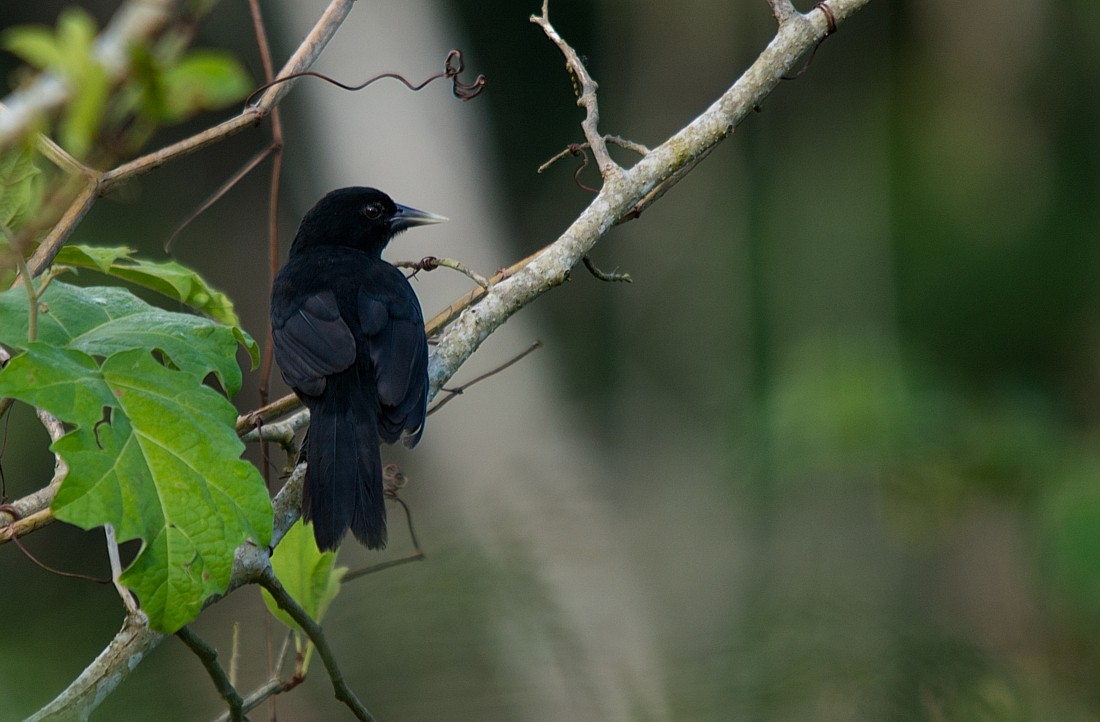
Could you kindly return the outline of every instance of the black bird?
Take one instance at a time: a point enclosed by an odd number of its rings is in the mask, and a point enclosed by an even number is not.
[[[393,235],[409,227],[445,221],[441,216],[396,204],[388,195],[374,188],[354,187],[331,191],[304,216],[292,245],[288,260],[275,279],[270,306],[275,355],[284,379],[312,413],[304,450],[308,465],[303,489],[302,516],[312,523],[317,546],[322,550],[335,549],[349,527],[358,540],[373,550],[385,547],[387,536],[379,439],[391,444],[406,433],[405,444],[411,448],[420,440],[426,415],[428,351],[422,312],[416,295],[402,272],[380,257]]]

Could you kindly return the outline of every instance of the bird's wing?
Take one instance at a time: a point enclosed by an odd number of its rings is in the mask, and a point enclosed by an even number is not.
[[[361,330],[374,368],[379,399],[381,403],[380,434],[388,441],[395,441],[404,429],[416,433],[424,422],[427,387],[426,381],[428,354],[422,314],[412,290],[385,299],[361,289],[358,301]]]
[[[356,356],[355,338],[340,314],[336,298],[331,291],[323,291],[308,297],[284,319],[273,319],[274,349],[284,379],[293,389],[312,396],[320,395],[324,390],[327,376],[347,369],[354,363]]]

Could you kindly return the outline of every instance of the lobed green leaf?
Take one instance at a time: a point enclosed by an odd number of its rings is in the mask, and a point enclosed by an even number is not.
[[[235,329],[204,317],[166,311],[144,302],[125,289],[113,287],[77,287],[54,280],[41,296],[37,339],[54,346],[74,349],[93,356],[108,356],[124,350],[135,349],[163,353],[174,366],[200,381],[213,372],[230,396],[241,390],[242,372],[234,357],[238,342],[247,349],[255,362],[259,351],[254,340],[240,329]],[[26,346],[28,323],[28,308],[25,290],[20,287],[0,293],[0,342],[15,350]]]
[[[265,546],[271,540],[272,510],[266,488],[256,467],[239,457],[244,449],[233,428],[237,413],[227,399],[190,374],[161,365],[144,349],[129,350],[109,355],[100,366],[85,352],[38,341],[31,343],[0,372],[0,393],[50,411],[74,428],[51,447],[69,464],[70,470],[51,505],[56,517],[86,529],[112,523],[120,540],[142,539],[142,550],[121,578],[138,596],[152,626],[170,633],[197,616],[206,597],[224,591],[229,581],[235,548],[248,539]]]
[[[150,289],[193,308],[228,326],[239,327],[239,321],[232,303],[228,296],[212,287],[197,272],[176,262],[158,262],[133,258],[134,249],[122,247],[65,246],[57,255],[56,262],[65,265],[90,268]],[[249,347],[250,355],[255,351],[253,360],[254,366],[258,363],[258,348]]]

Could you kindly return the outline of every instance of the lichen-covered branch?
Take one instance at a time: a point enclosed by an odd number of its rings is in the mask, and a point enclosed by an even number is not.
[[[631,168],[604,178],[604,185],[583,213],[555,240],[510,277],[495,284],[490,291],[463,311],[440,335],[429,365],[430,393],[433,397],[488,336],[516,312],[550,289],[562,283],[574,267],[619,219],[629,215],[654,189],[682,176],[682,170],[692,165],[733,132],[738,123],[762,103],[764,99],[803,55],[812,50],[827,34],[832,23],[838,25],[870,0],[831,0],[831,20],[820,8],[785,18],[772,41],[742,76],[715,102],[687,126],[654,149]],[[546,20],[536,19],[559,48],[565,43]]]

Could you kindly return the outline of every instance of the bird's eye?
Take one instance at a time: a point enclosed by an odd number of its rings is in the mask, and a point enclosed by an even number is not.
[[[383,206],[379,203],[369,203],[363,210],[364,215],[369,219],[377,219],[383,214]]]

